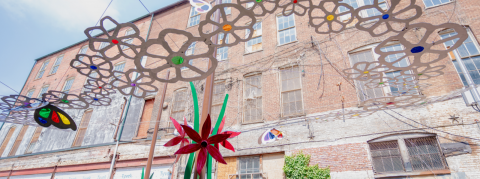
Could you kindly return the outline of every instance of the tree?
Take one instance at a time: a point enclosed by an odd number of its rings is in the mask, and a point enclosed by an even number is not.
[[[309,166],[310,159],[311,155],[306,155],[301,151],[297,154],[295,154],[291,156],[286,156],[285,159],[285,165],[283,168],[283,170],[287,178],[288,179],[330,179],[330,169],[329,167],[325,168],[319,168],[318,164],[311,166]]]

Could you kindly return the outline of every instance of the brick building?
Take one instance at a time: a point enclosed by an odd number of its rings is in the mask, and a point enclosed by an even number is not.
[[[242,131],[241,135],[230,140],[237,152],[220,149],[228,165],[216,164],[213,173],[216,178],[246,177],[278,179],[283,177],[284,156],[302,151],[312,156],[310,164],[330,168],[332,178],[358,179],[373,178],[480,178],[480,165],[479,148],[480,130],[477,112],[466,105],[459,90],[463,88],[462,80],[455,67],[456,61],[448,57],[435,63],[446,66],[442,71],[443,75],[420,81],[426,87],[422,92],[430,102],[418,106],[381,111],[371,111],[358,114],[354,112],[363,109],[361,101],[370,98],[359,91],[366,90],[363,83],[344,79],[343,70],[351,67],[356,62],[376,60],[380,56],[372,50],[395,32],[374,38],[367,32],[358,30],[354,25],[358,22],[354,18],[343,32],[324,35],[315,33],[315,28],[310,26],[308,17],[295,14],[284,16],[280,7],[273,13],[257,18],[252,40],[232,47],[217,48],[218,67],[215,71],[214,93],[211,113],[214,120],[218,117],[225,94],[229,94],[226,116],[226,130]],[[78,126],[78,131],[45,129],[19,125],[5,124],[0,130],[0,178],[50,178],[54,172],[55,178],[108,177],[114,150],[118,155],[113,178],[134,178],[141,175],[141,169],[146,163],[155,120],[162,109],[161,121],[153,168],[154,178],[183,178],[186,156],[174,165],[174,153],[178,147],[165,148],[161,146],[174,136],[170,116],[182,122],[183,115],[191,122],[193,118],[193,103],[188,82],[168,83],[164,104],[160,104],[162,93],[151,93],[145,98],[132,98],[131,102],[123,95],[118,92],[110,96],[112,105],[94,107],[84,110],[65,109],[74,119]],[[96,55],[84,40],[37,59],[21,94],[37,98],[50,89],[76,94],[82,93],[87,77],[79,73],[69,65],[77,54]],[[457,23],[467,28],[469,39],[465,41],[460,53],[476,83],[479,77],[480,49],[477,38],[480,29],[479,16],[472,12],[480,11],[480,3],[475,0],[416,0],[415,4],[421,7],[423,14],[412,23],[424,22],[438,25],[449,22]],[[204,53],[208,50],[204,43],[185,44],[186,36],[172,34],[159,36],[163,29],[170,28],[184,30],[198,36],[199,23],[206,19],[206,15],[194,13],[188,1],[180,1],[154,12],[153,22],[149,14],[131,21],[139,28],[140,37],[151,39],[164,38],[173,50],[188,45],[187,53],[194,55]],[[284,139],[268,144],[260,144],[256,141],[266,130],[276,128],[284,133]],[[122,57],[112,62],[116,71],[124,72],[135,68],[133,60]],[[369,95],[380,97],[396,92],[394,88],[383,88],[368,91]],[[143,61],[143,67],[154,69],[162,65],[159,59],[146,57]],[[224,10],[229,21],[239,16],[239,12],[234,6]],[[451,29],[443,28],[436,31],[436,37],[442,38],[456,34]],[[208,59],[194,59],[192,65],[203,70],[207,69]],[[200,101],[203,97],[205,80],[194,81]],[[369,0],[344,0],[355,8],[368,4]],[[414,40],[422,37],[422,29],[415,29],[413,33],[405,35],[407,39]],[[115,144],[115,135],[118,128],[123,129],[118,150]],[[126,115],[124,128],[118,126],[125,105]],[[195,76],[194,69],[181,69],[182,75]],[[391,42],[386,48],[396,49],[403,48],[398,42]],[[392,4],[391,0],[379,1],[381,6],[388,9]],[[248,25],[252,20],[242,17],[235,23]],[[158,54],[167,53],[159,46],[155,46],[151,52]],[[125,34],[135,33],[129,28],[124,28],[118,33]],[[407,7],[411,1],[401,0],[399,6]],[[122,53],[133,54],[132,48],[124,48]],[[156,81],[154,86],[161,90],[164,84]],[[393,71],[388,71],[385,76],[399,76]],[[225,42],[234,41],[234,37],[227,36]],[[236,0],[223,0],[223,3],[236,3]],[[94,44],[99,49],[109,44]],[[163,77],[168,72],[162,71],[156,75]],[[212,26],[206,25],[203,29],[206,33]],[[136,45],[138,39],[131,39],[131,43]],[[452,115],[460,116],[452,121]],[[408,11],[403,17],[415,12]],[[247,32],[239,32],[240,37]],[[106,52],[112,55],[119,52]],[[172,70],[171,77],[176,75]]]

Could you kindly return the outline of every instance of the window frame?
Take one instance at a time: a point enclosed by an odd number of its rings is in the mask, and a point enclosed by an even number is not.
[[[28,92],[27,90],[27,94],[24,96],[28,96],[26,97],[31,98],[33,95],[36,89],[34,88],[30,89]]]
[[[294,13],[293,13],[290,15],[289,16],[293,16],[293,24],[295,24],[291,27],[283,28],[284,29],[279,29],[279,22],[278,22],[280,17],[288,17],[288,16],[284,16],[282,13],[278,13],[276,16],[276,23],[277,41],[277,46],[280,46],[292,43],[299,41],[298,40],[296,32],[296,22]],[[290,29],[294,29],[295,36],[295,40],[288,42],[286,42],[282,44],[280,42],[280,32],[290,30]],[[284,12],[287,13],[289,12]],[[263,26],[262,27],[263,29]]]
[[[422,0],[423,3],[425,7],[425,9],[432,8],[448,4],[457,1],[455,0],[448,0],[448,2],[442,3],[436,5],[428,6],[427,5],[425,2],[425,0]],[[440,2],[442,1],[440,0],[439,0]],[[428,0],[431,1],[433,0]],[[432,3],[433,5],[433,2]]]
[[[25,151],[25,154],[28,154],[33,153],[33,149],[32,147],[35,147],[38,142],[39,139],[42,133],[43,129],[42,127],[36,127],[32,137],[30,140],[28,145]],[[38,137],[34,136],[37,134],[38,134]],[[36,142],[34,143],[32,142]],[[33,144],[33,146],[31,145]]]
[[[216,94],[214,93],[216,92],[215,90],[216,88],[214,87],[218,86],[223,85],[223,94],[217,94],[224,98],[226,93],[226,90],[225,85],[226,85],[225,81],[218,81],[214,83],[212,91],[212,100],[211,109],[213,109],[215,107],[220,107],[220,111],[219,109],[220,112],[224,102],[223,100],[215,101],[214,98]],[[211,120],[213,125],[217,123],[216,122],[219,116],[213,116],[213,110],[211,110]],[[224,115],[225,117],[225,114]]]
[[[192,44],[190,44],[185,53],[185,56],[192,56],[195,54],[195,50],[197,42],[195,41],[196,42],[192,42]],[[187,67],[181,67],[180,69],[181,69],[182,71],[190,68]],[[193,64],[193,59],[189,61],[188,64],[191,65]],[[191,54],[189,54],[187,55],[187,54],[191,49]]]
[[[125,35],[123,36],[127,36],[130,35],[135,34],[135,30],[133,28],[129,28],[131,29],[127,29],[125,32]],[[128,39],[124,39],[123,41],[124,43],[133,44],[134,38],[130,38]],[[123,50],[128,49],[129,47],[125,45],[122,45],[121,48]],[[134,32],[130,34],[129,33],[129,32]]]
[[[77,54],[86,54],[88,51],[88,45],[83,45],[85,46],[82,46],[79,50]],[[84,57],[85,56],[81,56],[79,57],[79,61],[78,61],[75,61],[73,65],[76,66],[80,65],[80,62],[78,62],[81,61],[83,61]],[[82,50],[84,50],[85,48],[85,52],[82,52]]]
[[[64,56],[64,54],[60,55],[56,58],[56,59],[49,73],[49,75],[57,74],[55,73],[58,71],[59,67],[61,64],[63,60]],[[58,61],[58,65],[57,63]]]
[[[356,1],[358,7],[353,9],[357,9],[359,8],[367,5],[365,2],[365,0],[353,0],[351,1]],[[360,11],[359,15],[364,18],[372,17],[373,16],[368,16],[367,9]],[[381,8],[385,11],[386,11],[389,9],[389,5],[387,1],[388,0],[383,0],[383,2],[379,2],[379,6],[381,7],[381,5],[385,4],[386,8],[385,9]],[[345,21],[349,20],[351,18],[351,14],[347,14],[340,17],[340,20]],[[341,7],[340,9],[339,7],[337,11],[340,13],[344,12],[346,11],[341,11]],[[342,2],[345,0],[342,0],[341,3],[345,3],[345,2]],[[350,5],[351,6],[349,3],[347,3],[346,4]],[[372,5],[374,4],[370,4],[368,5]],[[371,0],[373,1],[375,0]]]
[[[92,115],[94,110],[91,108],[85,110],[82,116],[82,118],[78,127],[78,129],[75,135],[75,138],[71,146],[72,148],[75,147],[81,147],[85,138],[85,137],[87,133],[88,127],[90,123]],[[85,129],[85,132],[82,139],[81,143],[77,146],[76,144],[79,138],[78,139],[79,132],[82,130],[80,129]],[[82,125],[85,119],[85,114],[86,116],[87,112],[91,113],[89,115],[88,124],[87,122],[86,127],[83,127]]]
[[[254,158],[258,157],[259,159],[259,172],[260,178],[263,178],[263,155],[251,155],[249,156],[240,156],[235,158],[237,158],[237,162],[236,175],[238,175],[238,178],[242,178],[241,175],[246,174],[250,174],[248,173],[240,173],[241,169],[241,160],[243,159],[250,158]]]
[[[254,25],[254,28],[259,22],[261,27],[260,30],[261,31],[260,35],[254,36],[252,34],[252,38],[246,42],[245,43],[245,54],[253,53],[255,52],[262,51],[263,49],[263,21],[261,19],[257,19],[257,21]],[[261,38],[262,42],[254,44],[252,44],[252,48],[253,50],[253,45],[260,44],[261,44],[261,46],[259,50],[256,50],[248,51],[248,43],[257,38]],[[253,22],[249,22],[245,24],[248,25],[249,25]],[[246,38],[248,36],[246,32],[245,34]],[[246,29],[245,32],[249,31],[249,29]],[[258,31],[258,28],[257,30],[253,29],[256,31]],[[248,33],[253,33],[251,32],[250,32]]]
[[[4,153],[6,149],[8,144],[13,136],[14,132],[15,133],[17,126],[14,126],[14,125],[10,127],[8,132],[7,132],[6,136],[3,140],[1,144],[0,142],[0,159],[3,153]]]
[[[40,68],[40,69],[37,73],[37,77],[36,75],[35,79],[41,79],[43,76],[46,70],[46,68],[48,65],[50,61],[50,59],[49,59],[45,61]]]
[[[11,156],[15,156],[18,151],[19,148],[24,138],[29,126],[27,125],[23,125],[20,131],[17,136],[16,135],[15,141],[12,146],[7,156],[9,157]]]
[[[247,83],[246,85],[247,78],[259,76],[260,80],[261,80],[261,84],[260,88],[262,95],[260,95],[262,102],[261,110],[262,110],[261,120],[257,121],[249,122],[245,122],[246,112],[246,105],[243,106],[245,106],[243,110],[242,124],[246,124],[261,123],[265,122],[264,117],[264,111],[263,92],[263,74],[259,72],[257,73],[252,73],[244,76],[243,90],[242,92],[243,94],[243,100],[244,104],[245,104],[247,100],[246,95]],[[255,97],[258,99],[258,96]],[[281,92],[281,89],[280,90]]]
[[[67,91],[68,93],[66,94],[69,94],[72,87],[74,83],[75,79],[75,77],[70,77],[72,78],[68,78],[66,79],[62,88],[62,92],[63,92]],[[69,88],[68,91],[64,89],[67,87],[68,80],[69,81],[72,80],[72,83]]]
[[[305,110],[305,104],[303,90],[303,82],[301,73],[300,69],[299,64],[293,64],[295,65],[290,65],[284,66],[279,68],[279,81],[280,99],[280,104],[281,110],[280,108],[282,118],[287,118],[300,116],[304,116],[306,115]],[[300,90],[301,97],[302,101],[302,112],[299,114],[285,115],[284,113],[283,98],[283,94],[284,92],[288,92],[297,91],[295,90]],[[291,69],[295,68],[296,66],[299,70],[298,69],[300,84],[300,88],[298,89],[293,90],[283,91],[282,87],[283,83],[281,72],[282,70],[287,69]],[[262,114],[263,116],[263,111]]]
[[[199,24],[201,20],[201,13],[199,13],[195,11],[195,7],[193,6],[192,5],[190,9],[189,18],[187,24],[187,28],[192,27],[199,25]],[[191,25],[192,19],[193,18],[197,18],[197,16],[200,16],[197,24]],[[194,10],[196,14],[195,13],[192,17],[192,13]]]
[[[48,90],[50,86],[49,84],[45,85],[40,88],[40,91],[37,98],[42,98],[43,96],[43,94],[47,93]],[[45,87],[46,89],[42,94],[42,92]]]

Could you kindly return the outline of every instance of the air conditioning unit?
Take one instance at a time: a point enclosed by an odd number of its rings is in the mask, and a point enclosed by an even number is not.
[[[473,94],[474,93],[473,89],[468,90],[467,88],[466,90],[462,92],[462,96],[465,102],[466,106],[469,106],[467,107],[477,104],[476,100],[477,101],[480,101],[480,99],[477,99],[475,100],[475,98]],[[476,90],[479,91],[480,91],[480,87],[476,87]]]

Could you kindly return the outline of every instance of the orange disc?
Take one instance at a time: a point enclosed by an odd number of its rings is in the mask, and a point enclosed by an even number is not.
[[[223,30],[228,31],[230,31],[232,28],[232,26],[228,24],[227,24],[223,26]]]

